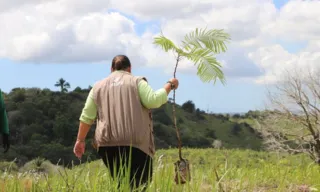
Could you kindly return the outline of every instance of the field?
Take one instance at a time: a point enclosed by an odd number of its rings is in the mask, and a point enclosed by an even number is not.
[[[262,192],[273,191],[318,191],[320,188],[320,182],[319,166],[315,165],[305,155],[290,155],[244,150],[190,149],[184,149],[183,154],[191,163],[192,181],[182,186],[177,186],[174,182],[174,169],[173,164],[178,158],[176,149],[170,149],[168,150],[158,150],[155,158],[154,173],[153,180],[147,191],[157,191],[161,192],[176,191],[196,192],[223,191],[258,191]],[[76,192],[89,191],[93,192],[108,191],[114,191],[114,186],[108,176],[106,169],[100,160],[67,169],[57,168],[53,169],[49,169],[47,165],[42,167],[44,170],[50,170],[48,175],[36,173],[21,173],[21,168],[19,172],[8,172],[1,173],[0,187],[0,191],[4,191],[13,192],[18,191],[72,191]],[[217,171],[220,180],[218,181],[214,171]]]

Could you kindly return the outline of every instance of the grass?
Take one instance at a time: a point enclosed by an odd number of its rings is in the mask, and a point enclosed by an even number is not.
[[[320,167],[312,162],[305,155],[290,155],[244,150],[188,149],[183,149],[183,156],[189,160],[191,164],[191,173],[192,181],[184,185],[179,186],[174,183],[174,169],[173,164],[178,158],[177,149],[171,149],[169,150],[158,150],[155,159],[153,180],[147,191],[168,192],[182,191],[189,192],[196,192],[223,191],[227,192],[232,191],[258,191],[262,192],[273,191],[305,191],[302,189],[314,190],[315,191],[320,189]],[[106,169],[100,160],[78,166],[71,169],[65,169],[57,173],[45,174],[11,172],[5,172],[1,174],[0,187],[0,191],[16,192],[21,191],[72,191],[76,192],[89,191],[95,192],[106,191],[115,191],[115,184],[111,180]],[[216,180],[215,169],[220,179]],[[128,191],[127,188],[122,191]]]

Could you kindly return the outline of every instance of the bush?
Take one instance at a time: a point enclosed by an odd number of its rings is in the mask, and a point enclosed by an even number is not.
[[[4,162],[0,162],[0,172],[12,172],[12,171],[16,172],[18,171],[18,167],[15,162],[11,162],[5,161]]]
[[[214,140],[214,143],[213,141],[212,146],[217,149],[223,148],[222,147],[222,141],[220,140]]]
[[[42,173],[53,174],[57,172],[60,167],[53,164],[49,161],[39,157],[35,159],[26,163],[21,169],[20,171],[23,172],[31,172]]]
[[[242,130],[242,128],[240,124],[236,123],[232,128],[231,132],[233,133],[231,134],[238,136],[239,134]]]
[[[172,119],[169,117],[164,108],[165,107],[163,107],[153,110],[153,117],[154,121],[160,121],[162,124],[167,125],[172,125],[173,123]]]
[[[190,100],[186,101],[186,102],[182,104],[182,109],[189,113],[194,113],[196,109],[195,104],[194,105],[193,101]]]

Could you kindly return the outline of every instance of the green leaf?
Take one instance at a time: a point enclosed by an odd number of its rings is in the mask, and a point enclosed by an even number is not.
[[[203,82],[209,82],[213,81],[215,84],[218,79],[225,85],[225,80],[221,64],[216,60],[215,55],[226,51],[227,49],[226,43],[230,40],[230,36],[223,30],[212,29],[210,30],[197,28],[193,31],[187,34],[182,42],[182,48],[178,48],[171,40],[163,36],[162,34],[154,39],[154,44],[161,46],[163,50],[167,51],[171,50],[177,53],[179,58],[185,57],[196,65],[198,70],[197,74]]]
[[[225,85],[225,80],[224,75],[221,69],[221,65],[216,59],[214,56],[213,52],[209,49],[197,48],[199,49],[193,49],[190,53],[185,55],[185,57],[191,61],[196,65],[197,65],[197,74],[202,81],[207,83],[213,81],[215,84],[217,79],[219,79],[223,85],[224,83]]]
[[[171,40],[165,37],[161,34],[159,37],[155,37],[154,40],[153,44],[155,44],[159,46],[164,50],[167,52],[170,50],[172,50],[178,53],[183,51],[177,47]]]
[[[222,30],[213,29],[209,30],[203,29],[198,29],[197,27],[197,29],[193,31],[186,35],[184,39],[186,39],[182,42],[185,50],[190,50],[194,48],[204,48],[209,49],[215,53],[219,53],[224,52],[228,49],[225,43],[229,41],[230,39],[230,35],[225,32],[221,29]]]

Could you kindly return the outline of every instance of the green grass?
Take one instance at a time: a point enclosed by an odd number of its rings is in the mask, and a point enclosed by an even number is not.
[[[196,192],[217,191],[221,188],[227,191],[297,191],[306,186],[313,190],[320,189],[320,167],[314,164],[305,155],[290,155],[251,151],[247,150],[226,150],[204,149],[183,149],[183,156],[189,160],[191,164],[191,173],[192,181],[180,187],[174,183],[174,170],[173,163],[178,160],[177,149],[172,149],[168,150],[158,150],[155,159],[153,181],[147,190],[151,192],[157,191],[162,192],[177,191]],[[78,166],[71,169],[66,169],[46,176],[37,174],[28,173],[6,172],[1,174],[0,187],[0,191],[37,191],[90,191],[94,192],[103,191],[114,191],[115,185],[111,180],[106,169],[100,160]],[[218,183],[215,174],[215,168],[220,178]],[[129,191],[125,188],[124,191]]]

